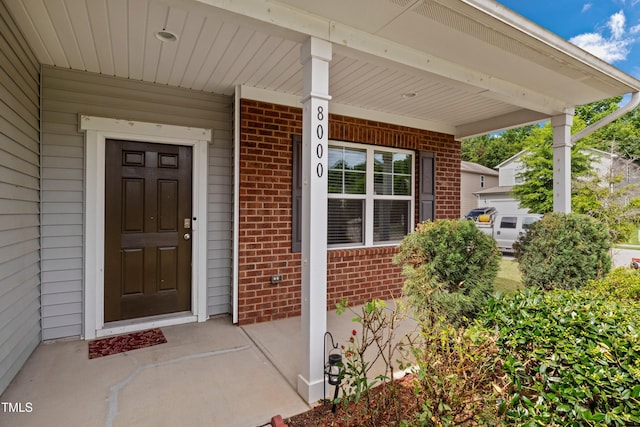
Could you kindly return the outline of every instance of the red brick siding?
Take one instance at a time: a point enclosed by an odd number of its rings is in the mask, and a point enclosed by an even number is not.
[[[302,109],[244,99],[241,102],[239,266],[239,323],[244,324],[266,321],[300,315],[301,281],[300,254],[291,252],[292,134],[302,134]],[[330,114],[329,119],[329,139],[388,146],[419,151],[436,152],[436,218],[455,218],[459,217],[460,159],[460,144],[450,135],[407,127]],[[333,310],[335,303],[347,298],[351,304],[359,304],[374,298],[399,297],[403,283],[400,268],[390,261],[397,250],[393,246],[348,250],[328,250],[327,307]],[[276,285],[270,284],[270,277],[275,274],[283,275],[283,281]]]

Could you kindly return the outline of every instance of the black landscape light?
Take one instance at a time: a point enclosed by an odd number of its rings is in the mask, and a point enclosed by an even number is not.
[[[325,332],[325,356],[326,354],[326,349],[327,335],[331,340],[331,349],[328,355],[328,359],[324,367],[324,373],[327,378],[329,385],[335,386],[335,389],[333,401],[332,412],[335,413],[336,409],[336,404],[335,402],[337,398],[343,374],[343,369],[342,356],[339,352],[335,352],[339,346],[335,343],[332,334],[329,332]],[[325,391],[325,397],[326,395],[326,389]]]

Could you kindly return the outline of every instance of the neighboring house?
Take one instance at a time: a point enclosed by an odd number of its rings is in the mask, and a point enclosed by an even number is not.
[[[524,149],[495,167],[498,171],[498,184],[475,192],[474,195],[477,199],[477,207],[491,206],[496,208],[499,213],[528,213],[530,210],[521,208],[518,201],[512,194],[512,190],[515,185],[522,183],[522,177],[519,175],[524,171],[521,157],[525,153]]]
[[[514,186],[523,183],[522,173],[525,169],[521,159],[527,151],[523,150],[496,166],[498,170],[498,185],[474,192],[477,199],[478,207],[493,206],[501,213],[528,213],[529,209],[524,209],[519,206],[519,202],[513,195],[512,191]],[[634,163],[621,158],[617,155],[596,149],[590,148],[582,151],[591,158],[591,166],[594,174],[602,180],[604,185],[608,182],[610,174],[623,176],[623,181],[617,185],[626,185],[640,182],[640,175],[638,166]]]
[[[461,166],[460,170],[461,174],[460,207],[460,216],[462,217],[471,210],[478,207],[478,199],[474,193],[488,188],[492,188],[498,185],[498,172],[485,166],[476,163],[465,161],[461,161]]]
[[[310,403],[322,397],[326,311],[345,298],[352,304],[400,295],[403,282],[400,267],[391,262],[399,241],[421,220],[460,217],[460,142],[462,138],[553,118],[557,135],[564,135],[573,106],[640,90],[640,82],[492,1],[282,0],[73,1],[0,0],[0,391],[6,387],[40,341],[70,337],[86,339],[158,326],[200,321],[226,313],[239,325],[301,315],[303,349],[298,391]]]

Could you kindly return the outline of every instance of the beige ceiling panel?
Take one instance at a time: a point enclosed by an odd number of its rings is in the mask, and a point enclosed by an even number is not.
[[[108,75],[115,75],[115,71],[113,63],[113,53],[109,35],[108,12],[105,0],[87,0],[87,10],[92,31],[97,56],[101,73]]]
[[[230,87],[234,87],[235,85],[245,83],[239,79],[243,72],[253,61],[256,55],[263,46],[268,37],[266,34],[255,32],[249,32],[250,36],[244,45],[238,48],[240,49],[234,60],[230,61],[231,65],[226,71],[224,75],[221,79],[212,81],[210,86],[213,92],[220,93],[228,91]]]
[[[31,20],[37,29],[39,36],[53,63],[65,68],[69,68],[69,63],[61,44],[60,40],[51,20],[46,4],[38,1],[24,3]]]
[[[190,12],[186,17],[185,23],[179,34],[178,46],[174,62],[167,83],[173,86],[180,86],[184,76],[194,54],[195,48],[198,42],[198,38],[203,30],[205,22],[205,18],[199,15]]]
[[[128,78],[129,77],[128,50],[128,11],[127,0],[111,0],[108,4],[107,10],[108,10],[109,33],[112,49],[115,75]]]
[[[163,43],[155,37],[155,33],[162,30],[165,26],[168,9],[166,5],[156,2],[150,2],[148,11],[147,26],[145,37],[145,47],[143,67],[143,80],[155,83],[159,64],[159,59]]]
[[[181,34],[183,31],[185,24],[187,15],[186,11],[174,8],[170,8],[168,13],[167,20],[164,28],[175,33],[178,38],[177,42],[163,43],[161,45],[160,57],[158,65],[158,69],[155,82],[162,84],[167,84],[168,82],[173,68],[176,64],[177,55],[181,47],[186,45],[181,44]]]
[[[299,58],[299,44],[287,40],[283,40],[272,56],[268,58],[262,65],[253,78],[249,80],[250,82],[255,81],[255,87],[275,90],[275,86],[273,83],[278,77],[290,64],[294,57]]]
[[[206,58],[193,83],[191,88],[195,90],[203,90],[225,53],[229,48],[230,44],[238,30],[238,26],[234,24],[223,23],[210,48],[206,56]]]
[[[65,2],[62,0],[49,0],[46,4],[51,22],[57,37],[60,41],[60,45],[69,64],[70,68],[83,70],[86,69],[77,41]]]
[[[78,47],[84,67],[76,69],[94,72],[100,72],[99,62],[98,61],[94,39],[90,23],[88,20],[88,13],[85,0],[66,0],[65,3],[70,22],[70,25],[74,33],[75,43]],[[58,33],[63,30],[57,28]]]
[[[129,78],[142,81],[144,68],[144,59],[146,54],[145,49],[147,34],[147,19],[149,4],[147,0],[140,0],[138,1],[132,1],[128,3],[128,14],[127,21],[129,38],[127,54],[128,54],[129,71],[128,72]]]
[[[265,67],[266,61],[274,55],[276,51],[282,44],[283,40],[279,38],[268,36],[260,46],[257,51],[253,53],[251,61],[247,61],[243,69],[237,74],[234,84],[248,84],[252,86],[256,86],[256,81],[254,77],[259,71]]]
[[[191,54],[189,62],[181,81],[180,86],[187,88],[192,88],[197,76],[206,60],[214,40],[222,27],[222,23],[216,20],[209,18],[207,18]]]
[[[36,27],[32,21],[31,17],[25,8],[23,1],[19,0],[5,0],[6,5],[15,19],[18,25],[25,36],[39,61],[44,64],[53,65],[53,61]]]
[[[235,33],[233,38],[224,53],[221,59],[211,74],[205,86],[205,90],[220,93],[231,94],[228,89],[233,86],[233,79],[225,81],[225,77],[228,76],[230,70],[239,59],[245,49],[250,41],[254,31],[240,26]]]
[[[296,92],[291,91],[285,93],[291,93],[302,94],[302,65],[300,62],[300,48],[297,43],[274,69],[273,79],[270,84],[270,87],[277,91],[284,91],[284,87],[291,87],[288,84],[291,78],[298,79],[300,84]]]

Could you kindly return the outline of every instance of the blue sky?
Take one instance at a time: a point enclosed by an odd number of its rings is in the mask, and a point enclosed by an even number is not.
[[[636,78],[640,78],[640,0],[497,0],[502,4],[541,26],[579,46]]]

